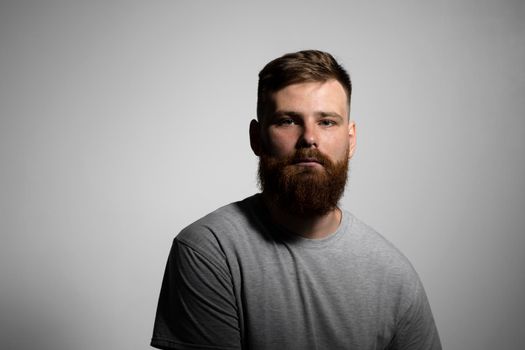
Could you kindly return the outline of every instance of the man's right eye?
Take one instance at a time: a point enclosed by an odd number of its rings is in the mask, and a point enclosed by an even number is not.
[[[276,121],[276,125],[281,126],[287,126],[291,125],[295,123],[293,119],[289,118],[283,118]]]

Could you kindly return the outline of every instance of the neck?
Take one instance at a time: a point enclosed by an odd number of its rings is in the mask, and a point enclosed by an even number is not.
[[[326,237],[336,231],[340,224],[342,216],[341,210],[337,207],[322,215],[302,216],[292,214],[284,208],[281,208],[278,204],[271,200],[267,194],[263,193],[263,200],[270,213],[272,220],[276,223],[284,227],[288,230],[302,237],[312,239],[318,239]]]

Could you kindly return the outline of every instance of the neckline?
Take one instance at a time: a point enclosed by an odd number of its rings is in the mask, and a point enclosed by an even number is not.
[[[297,234],[278,224],[272,221],[270,213],[263,201],[261,192],[252,197],[252,212],[255,217],[257,217],[267,233],[277,241],[307,248],[318,248],[330,245],[337,241],[344,235],[350,222],[350,215],[346,210],[339,208],[341,212],[341,220],[336,230],[323,238],[307,238]]]

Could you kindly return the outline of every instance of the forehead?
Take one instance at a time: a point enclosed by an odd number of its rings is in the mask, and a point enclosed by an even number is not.
[[[348,99],[345,91],[343,87],[337,80],[332,79],[324,82],[306,82],[289,85],[278,91],[272,95],[275,109],[274,112],[285,110],[292,110],[299,113],[306,113],[314,111],[321,112],[335,112],[341,115],[348,115]]]

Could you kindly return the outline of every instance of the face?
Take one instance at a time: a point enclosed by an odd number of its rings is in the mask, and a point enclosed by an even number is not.
[[[329,80],[325,82],[309,82],[290,85],[276,92],[272,97],[275,105],[274,112],[267,115],[261,123],[256,126],[252,125],[252,129],[259,129],[251,131],[252,147],[258,156],[262,152],[277,158],[289,157],[301,149],[316,149],[333,162],[338,162],[352,157],[355,147],[355,125],[353,121],[349,121],[349,110],[346,93],[341,84],[335,80]],[[304,162],[300,163],[296,166],[312,167],[321,169],[321,165],[315,162],[309,162],[307,158]]]
[[[352,155],[355,147],[355,124],[348,120],[348,106],[346,94],[340,83],[334,80],[324,82],[310,82],[291,85],[280,90],[273,95],[274,111],[265,117],[261,124],[252,121],[250,136],[253,150],[260,157],[259,172],[260,181],[264,192],[271,194],[280,205],[300,215],[324,214],[336,206],[346,183],[348,160]]]

